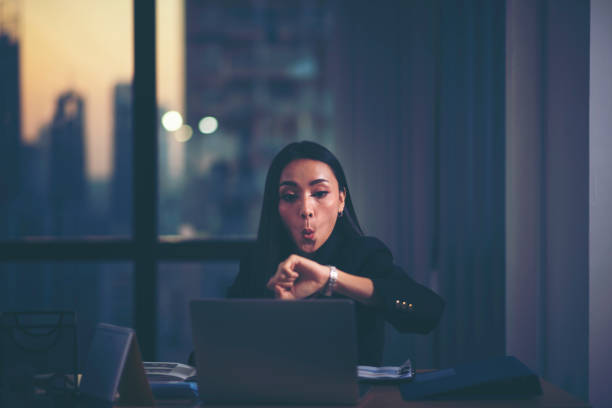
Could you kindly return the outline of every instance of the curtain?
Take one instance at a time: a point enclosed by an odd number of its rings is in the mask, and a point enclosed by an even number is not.
[[[589,325],[589,60],[590,4],[585,1],[559,0],[551,1],[509,0],[507,4],[507,228],[507,251],[506,282],[507,352],[516,356],[549,381],[586,400],[588,396]]]
[[[505,3],[500,1],[376,1],[338,2],[336,13],[336,34],[330,66],[335,86],[336,152],[346,169],[351,193],[366,234],[379,237],[391,248],[396,260],[413,278],[437,291],[446,301],[446,309],[439,327],[429,335],[400,335],[388,328],[385,361],[395,365],[408,356],[420,367],[443,367],[505,353],[504,291],[505,243],[504,211],[505,199],[505,139],[504,120],[505,98]]]
[[[463,362],[504,354],[515,355],[546,379],[584,399],[588,398],[589,322],[589,190],[589,2],[530,0],[486,1],[357,1],[336,3],[336,35],[330,58],[336,106],[336,151],[346,169],[356,209],[367,234],[379,237],[392,249],[397,263],[418,281],[433,288],[448,302],[440,326],[430,335],[400,335],[388,328],[385,363],[396,364],[409,355],[419,367],[449,367]]]

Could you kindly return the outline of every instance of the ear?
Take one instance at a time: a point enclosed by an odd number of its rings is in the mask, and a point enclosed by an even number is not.
[[[339,208],[338,212],[340,212],[344,211],[346,195],[346,189],[344,188],[340,190],[339,195]]]

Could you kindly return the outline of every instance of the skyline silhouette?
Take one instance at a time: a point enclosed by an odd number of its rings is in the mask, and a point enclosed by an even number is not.
[[[277,150],[286,143],[305,138],[328,144],[333,142],[332,120],[333,106],[326,80],[327,57],[325,43],[330,34],[330,18],[326,7],[288,7],[282,3],[266,5],[246,5],[240,10],[215,1],[202,4],[190,0],[186,4],[185,72],[186,106],[183,122],[195,133],[188,141],[177,141],[178,134],[167,131],[158,121],[159,159],[159,233],[189,237],[252,237],[256,231],[264,179],[268,164]],[[12,174],[15,179],[10,201],[13,226],[0,233],[0,238],[43,235],[77,236],[92,235],[131,235],[131,100],[130,81],[119,80],[111,83],[111,99],[107,142],[111,147],[110,169],[105,177],[94,177],[91,172],[92,161],[108,154],[104,149],[91,154],[96,137],[91,135],[91,123],[99,113],[91,93],[76,87],[57,88],[50,119],[42,123],[35,139],[29,140],[21,132],[25,127],[19,121],[26,113],[19,111],[11,139],[19,141],[19,154],[14,152],[17,147],[3,150],[11,159],[10,169],[22,169],[23,175]],[[28,106],[28,101],[20,102],[19,97],[28,81],[19,76],[28,60],[19,56],[20,37],[13,42],[17,48],[12,83],[20,85],[9,96],[3,87],[3,98],[19,106]],[[211,134],[202,134],[198,123],[206,115],[218,118],[219,128]],[[159,103],[159,118],[174,107]],[[31,203],[35,196],[37,203],[46,203],[47,207]]]

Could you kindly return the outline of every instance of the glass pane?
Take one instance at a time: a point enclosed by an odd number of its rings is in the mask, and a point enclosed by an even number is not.
[[[133,17],[132,3],[118,0],[103,2],[95,0],[27,0],[0,1],[0,189],[0,239],[11,239],[29,236],[67,236],[131,234],[130,182],[131,142],[129,84],[133,74]]]
[[[281,147],[292,141],[305,139],[314,140],[333,148],[333,104],[329,80],[329,46],[333,25],[331,2],[304,0],[282,0],[259,2],[240,0],[229,2],[222,0],[186,0],[182,3],[169,0],[158,0],[158,93],[160,116],[160,202],[159,209],[160,233],[215,238],[254,237],[257,227],[265,176],[271,159]]]
[[[189,354],[193,350],[189,308],[189,301],[200,298],[224,298],[228,287],[232,284],[238,272],[238,262],[223,262],[184,263],[165,263],[159,264],[158,282],[158,345],[157,356],[160,361],[186,362]]]
[[[102,322],[133,328],[133,300],[132,267],[130,263],[87,263],[65,262],[50,262],[46,263],[0,263],[0,312],[13,311],[43,311],[64,310],[77,312],[78,342],[80,364],[84,364],[95,325]]]

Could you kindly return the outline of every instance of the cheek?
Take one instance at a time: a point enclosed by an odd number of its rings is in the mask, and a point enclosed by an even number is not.
[[[291,210],[291,206],[286,203],[281,202],[278,206],[278,210],[281,220],[286,227],[290,224],[291,215],[292,211]]]
[[[336,201],[334,200],[330,200],[326,202],[325,201],[324,208],[323,206],[325,212],[329,218],[334,218],[337,214],[338,210],[338,206]]]

